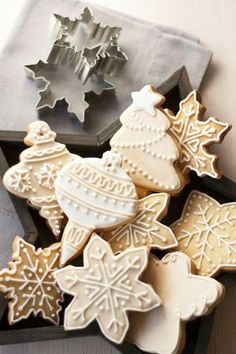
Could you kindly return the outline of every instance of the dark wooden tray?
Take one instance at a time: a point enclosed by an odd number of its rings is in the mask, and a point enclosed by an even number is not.
[[[85,329],[78,331],[64,331],[63,326],[53,326],[39,317],[35,319],[32,317],[10,327],[7,322],[7,309],[3,307],[0,311],[0,345],[39,341],[43,341],[93,335],[102,335],[97,324],[95,322]],[[224,177],[220,181],[209,178],[200,179],[193,174],[191,183],[186,186],[182,194],[176,198],[172,198],[168,215],[164,221],[167,225],[179,218],[185,201],[189,193],[193,189],[197,189],[208,194],[221,202],[224,202],[236,200],[236,184]],[[25,232],[24,237],[27,241],[33,243],[37,246],[45,247],[55,241],[45,223],[35,210],[28,208],[24,201],[11,195],[12,200],[17,214]],[[183,354],[206,354],[212,327],[214,320],[214,312],[211,315],[200,318],[187,324],[186,329],[186,344]],[[24,134],[20,133],[14,133],[7,136],[5,132],[0,132],[0,171],[2,176],[8,167],[18,162],[19,154],[25,147],[23,143]],[[178,108],[179,100],[185,97],[191,90],[191,88],[185,69],[182,69],[164,84],[160,88],[167,98],[166,106],[176,112]],[[58,135],[58,141],[66,143],[70,151],[77,153],[83,156],[100,155],[107,147],[107,143],[101,144],[99,149],[79,144],[75,136]],[[125,342],[118,346],[111,342],[121,353],[143,354],[143,352],[131,344]],[[232,274],[224,274],[219,278],[228,288],[236,284],[236,275]],[[162,252],[157,252],[158,256],[162,256]],[[63,323],[63,314],[60,322]],[[80,258],[77,262],[81,262]]]

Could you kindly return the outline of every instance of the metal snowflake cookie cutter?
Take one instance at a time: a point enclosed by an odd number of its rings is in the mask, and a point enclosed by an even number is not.
[[[44,86],[39,91],[40,98],[36,105],[36,109],[41,109],[45,107],[54,108],[57,101],[64,99],[68,104],[68,111],[75,114],[80,121],[84,123],[85,111],[89,106],[85,99],[85,93],[92,91],[98,94],[105,90],[111,90],[115,88],[111,83],[105,80],[102,75],[97,74],[97,66],[99,59],[99,53],[101,49],[101,45],[90,49],[85,47],[83,50],[77,50],[73,47],[61,43],[61,40],[57,40],[54,44],[46,62],[40,60],[35,64],[25,66],[26,70],[34,80],[43,80]]]
[[[100,64],[99,68],[101,74],[115,75],[125,65],[128,60],[128,58],[118,45],[118,39],[122,29],[119,27],[113,27],[108,25],[104,25],[100,22],[97,22],[90,9],[87,6],[80,15],[79,18],[73,18],[73,19],[56,14],[52,17],[51,34],[55,40],[60,40],[61,44],[68,43],[72,46],[82,49],[85,47],[92,48],[99,45],[101,46],[101,50],[99,54],[100,58]]]

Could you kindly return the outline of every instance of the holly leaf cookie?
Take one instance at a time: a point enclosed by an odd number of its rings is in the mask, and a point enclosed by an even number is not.
[[[220,143],[226,134],[231,128],[230,124],[221,122],[211,117],[204,121],[202,120],[205,109],[201,104],[198,99],[199,94],[195,91],[192,91],[187,97],[187,98],[180,102],[179,111],[175,117],[169,110],[165,110],[169,118],[172,125],[170,130],[178,142],[182,151],[179,160],[179,162],[182,173],[187,173],[191,170],[195,171],[199,177],[207,175],[217,179],[221,176],[221,172],[218,167],[218,157],[210,153],[209,146],[215,143]]]
[[[162,299],[162,306],[143,314],[135,313],[130,313],[130,328],[127,336],[128,340],[143,350],[149,352],[161,354],[175,354],[180,352],[184,344],[184,323],[197,317],[208,314],[218,303],[222,298],[224,291],[223,286],[215,280],[210,278],[192,274],[190,258],[183,253],[177,252],[167,254],[159,261],[155,256],[151,255],[149,259],[149,264],[142,277],[143,281],[150,283]]]
[[[59,267],[60,249],[60,243],[56,243],[45,249],[40,248],[36,250],[34,246],[28,243],[21,238],[17,236],[13,242],[13,252],[12,259],[9,263],[9,267],[0,271],[0,290],[5,293],[5,297],[9,300],[8,307],[9,307],[8,320],[11,325],[23,319],[28,318],[32,313],[35,317],[39,314],[45,319],[56,325],[59,325],[59,313],[61,309],[60,301],[63,301],[63,296],[52,274]]]
[[[157,194],[152,194],[138,201],[138,208],[136,216],[128,223],[109,232],[103,232],[101,235],[106,241],[110,243],[114,253],[120,252],[130,247],[140,247],[144,246],[148,248],[157,248],[162,250],[177,246],[177,241],[173,233],[170,228],[158,222],[166,215],[170,198],[168,194],[164,193],[159,193]]]
[[[140,275],[146,267],[148,259],[146,248],[130,249],[125,251],[119,255],[114,255],[109,244],[97,235],[93,235],[84,250],[84,266],[80,267],[68,266],[62,269],[55,271],[54,275],[61,289],[75,297],[65,311],[64,328],[67,330],[72,330],[84,328],[96,319],[104,335],[112,341],[116,343],[121,343],[125,336],[129,326],[127,311],[148,311],[160,305],[160,299],[150,285],[146,284],[139,280]]]
[[[27,134],[24,140],[25,144],[31,147],[24,150],[20,155],[20,162],[8,169],[3,178],[3,183],[6,189],[11,193],[19,197],[27,199],[29,205],[38,209],[40,215],[46,219],[54,235],[58,239],[61,231],[64,215],[57,202],[55,194],[55,181],[60,170],[67,162],[71,160],[73,156],[67,149],[64,144],[55,142],[56,133],[51,130],[46,122],[40,121],[35,121],[29,125]]]
[[[143,191],[145,195],[149,192],[167,192],[171,194],[176,194],[183,188],[185,181],[177,165],[179,157],[179,150],[177,145],[170,134],[170,123],[167,115],[161,106],[165,99],[161,94],[150,85],[146,85],[138,92],[132,92],[133,103],[122,113],[120,119],[122,126],[110,140],[111,149],[115,152],[119,152],[122,156],[122,166],[130,176],[136,186]]]
[[[220,204],[215,200],[207,195],[197,191],[192,191],[187,200],[184,207],[181,218],[171,225],[171,227],[177,239],[178,243],[177,249],[187,254],[196,266],[199,274],[211,276],[217,276],[222,270],[236,270],[236,203],[232,203]]]

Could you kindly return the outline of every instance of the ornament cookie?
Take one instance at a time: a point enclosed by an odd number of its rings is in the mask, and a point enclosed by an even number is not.
[[[164,193],[160,193],[156,194],[152,194],[138,201],[138,208],[136,216],[128,223],[113,230],[101,233],[101,235],[111,246],[114,253],[120,252],[130,247],[140,247],[144,246],[148,248],[157,248],[163,250],[177,246],[177,241],[173,233],[170,228],[164,225],[159,222],[167,213],[170,198],[168,194]]]
[[[9,308],[8,319],[10,324],[14,324],[23,319],[28,318],[32,313],[35,317],[39,314],[45,319],[56,325],[59,325],[59,313],[61,309],[60,302],[63,301],[63,296],[52,274],[59,267],[60,249],[60,243],[56,243],[45,249],[38,248],[36,251],[34,246],[28,243],[18,236],[13,242],[13,252],[12,259],[9,263],[9,268],[0,270],[0,290],[5,293],[5,297],[9,300],[8,306]]]
[[[187,96],[187,98],[180,102],[180,106],[179,111],[175,117],[170,111],[166,110],[172,125],[171,127],[171,131],[178,142],[182,151],[179,162],[182,173],[187,173],[191,170],[195,171],[199,177],[207,175],[218,179],[222,174],[218,167],[218,157],[210,153],[209,146],[215,143],[221,143],[224,137],[231,127],[228,123],[221,122],[211,117],[204,121],[202,120],[205,109],[201,104],[198,97],[199,95],[195,90]]]
[[[150,283],[162,299],[162,306],[143,314],[135,313],[130,313],[130,328],[128,334],[128,340],[129,340],[144,351],[161,354],[176,354],[180,352],[181,348],[184,344],[184,322],[188,321],[200,316],[208,314],[221,299],[224,292],[224,288],[220,283],[213,279],[192,274],[191,271],[191,261],[186,255],[180,252],[168,253],[162,260],[158,260],[155,256],[150,256],[148,266],[142,278],[146,282]]]
[[[132,179],[135,185],[147,191],[158,192],[165,191],[169,193],[174,194],[180,191],[184,184],[184,179],[177,167],[176,163],[179,157],[179,149],[169,133],[170,123],[166,114],[160,106],[166,99],[152,87],[147,84],[141,91],[132,93],[133,103],[122,114],[120,118],[122,126],[112,138],[110,144],[114,152],[119,152],[122,156],[122,165]]]
[[[222,270],[236,270],[236,203],[228,203],[220,205],[217,201],[207,195],[197,191],[192,191],[187,200],[184,207],[181,218],[171,225],[171,227],[177,239],[178,243],[177,249],[187,254],[191,259],[195,265],[200,275],[217,276]]]
[[[140,281],[139,277],[146,267],[148,259],[146,248],[130,249],[125,251],[119,255],[115,256],[112,251],[110,245],[94,233],[84,250],[84,266],[80,267],[68,266],[59,270],[55,271],[54,275],[61,289],[75,297],[65,311],[64,328],[67,330],[72,330],[84,328],[96,319],[104,335],[112,341],[117,343],[121,343],[125,336],[129,326],[127,311],[148,311],[160,305],[160,299],[151,286]]]
[[[96,158],[78,158],[64,166],[58,176],[56,183],[56,194],[59,204],[69,219],[62,237],[61,264],[64,264],[74,257],[80,254],[89,237],[93,231],[114,228],[129,221],[135,215],[137,208],[137,196],[135,188],[131,180],[121,167],[121,157],[117,154],[109,151],[104,153],[102,159]]]
[[[55,142],[56,133],[51,131],[47,123],[42,121],[35,121],[29,125],[27,134],[24,140],[25,144],[31,146],[20,154],[20,162],[8,169],[4,176],[3,181],[5,188],[14,195],[27,199],[32,206],[40,209],[40,215],[46,219],[55,237],[59,238],[63,218],[63,214],[57,202],[55,195],[55,190],[54,186],[56,178],[63,165],[70,161],[73,155],[66,149],[65,145]]]

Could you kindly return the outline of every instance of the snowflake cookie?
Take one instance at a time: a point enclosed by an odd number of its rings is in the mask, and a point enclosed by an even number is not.
[[[84,328],[96,319],[104,335],[112,341],[120,344],[123,340],[130,325],[126,311],[148,311],[160,305],[160,299],[151,286],[139,280],[141,274],[147,266],[148,256],[145,248],[135,248],[127,250],[119,255],[114,255],[109,244],[101,238],[94,234],[91,238],[84,251],[84,267],[79,267],[69,266],[55,271],[54,275],[61,289],[75,297],[65,311],[64,326],[66,330],[72,330]]]
[[[108,242],[109,242],[112,248],[115,253],[123,251],[130,247],[139,247],[144,246],[148,248],[157,248],[163,250],[177,246],[177,241],[173,233],[170,228],[158,222],[166,215],[168,208],[170,198],[168,194],[164,193],[159,193],[157,194],[152,194],[138,201],[138,210],[136,216],[128,223],[113,230],[101,233],[101,236]]]
[[[13,242],[13,254],[12,259],[9,263],[9,268],[0,270],[0,290],[5,293],[5,297],[9,300],[8,307],[9,307],[8,320],[11,325],[23,319],[28,318],[32,313],[35,317],[39,314],[45,319],[56,325],[59,325],[59,313],[61,309],[60,302],[63,301],[63,296],[52,273],[59,267],[60,249],[60,243],[56,243],[45,249],[38,248],[36,251],[34,246],[28,243],[21,238],[17,236]]]
[[[132,93],[133,102],[122,114],[120,118],[122,126],[112,138],[110,144],[114,152],[119,152],[122,156],[122,165],[133,181],[136,186],[143,191],[142,196],[148,192],[167,192],[171,194],[175,194],[183,188],[185,181],[177,165],[179,157],[179,149],[172,137],[169,133],[170,129],[170,123],[167,115],[161,106],[166,99],[150,85],[146,85],[141,91]]]
[[[137,208],[137,196],[135,187],[132,181],[121,167],[121,157],[113,152],[109,151],[104,153],[102,158],[83,158],[79,157],[63,167],[58,176],[55,189],[58,202],[62,209],[68,217],[68,222],[63,233],[61,244],[62,244],[61,255],[61,266],[67,262],[81,253],[84,247],[93,231],[114,228],[129,221],[136,214]]]
[[[65,163],[71,160],[73,155],[69,153],[64,144],[55,142],[56,133],[50,130],[49,126],[44,121],[35,121],[29,125],[28,132],[24,140],[26,145],[31,146],[20,154],[20,162],[9,169],[5,174],[3,180],[4,185],[8,191],[19,197],[27,199],[30,205],[40,209],[40,215],[46,219],[55,237],[59,239],[63,217],[63,213],[57,202],[55,195],[55,181],[59,172]]]
[[[166,254],[160,261],[155,256],[150,256],[148,266],[143,276],[143,281],[151,284],[162,300],[162,306],[143,314],[135,313],[130,313],[130,328],[127,336],[129,340],[143,350],[148,352],[162,354],[175,354],[180,353],[183,346],[185,337],[184,332],[184,322],[188,321],[200,316],[208,314],[218,303],[223,296],[224,292],[223,286],[215,280],[210,278],[192,274],[191,269],[191,262],[188,256],[180,252]]]
[[[218,167],[218,157],[210,153],[209,146],[215,143],[220,143],[226,134],[231,128],[230,124],[221,122],[211,117],[208,120],[204,121],[202,119],[205,108],[200,103],[198,99],[199,94],[195,91],[192,91],[187,97],[187,98],[180,102],[180,106],[179,111],[175,117],[170,111],[166,110],[167,113],[172,125],[171,127],[171,131],[179,144],[182,152],[179,161],[182,173],[187,173],[191,170],[195,171],[200,177],[208,175],[214,178],[220,177],[221,173]]]
[[[184,207],[181,218],[171,225],[171,227],[177,239],[178,243],[177,249],[187,254],[191,259],[197,268],[199,275],[217,276],[222,270],[236,270],[236,203],[228,203],[220,205],[217,201],[205,194],[196,191],[192,191],[187,200]]]

